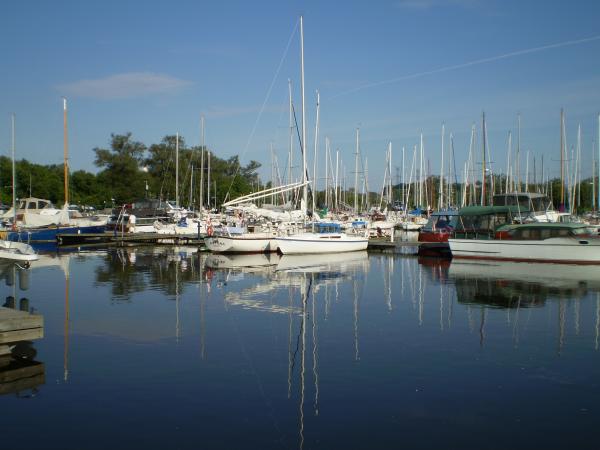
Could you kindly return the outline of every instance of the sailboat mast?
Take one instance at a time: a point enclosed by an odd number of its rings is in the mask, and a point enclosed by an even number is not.
[[[328,184],[329,176],[329,168],[330,150],[330,146],[329,139],[327,136],[325,140],[326,142],[326,148],[325,153],[326,151],[325,160],[325,207],[329,209],[329,182]]]
[[[289,144],[288,167],[288,184],[292,184],[293,180],[292,175],[293,153],[294,129],[293,107],[292,102],[292,94],[291,81],[292,80],[288,79],[289,106]]]
[[[439,190],[439,200],[438,209],[442,211],[444,203],[443,197],[444,193],[443,187],[444,185],[444,151],[445,129],[445,125],[446,124],[442,123],[441,147],[441,167],[440,171]]]
[[[317,98],[316,111],[315,135],[314,146],[313,176],[312,197],[312,208],[313,214],[315,214],[316,208],[317,178],[318,180],[317,173],[318,143],[319,123],[320,98],[320,95],[318,89],[316,93]]]
[[[565,147],[564,138],[564,111],[561,107],[560,118],[561,123],[560,138],[560,169],[561,175],[560,173],[561,183],[561,198],[560,205],[561,211],[564,207],[565,194],[564,191],[564,151],[565,153],[564,145]]]
[[[306,148],[306,123],[305,100],[305,88],[304,65],[304,44],[303,21],[303,17],[300,15],[300,26],[301,48],[301,91],[302,113],[302,139],[301,146],[302,144],[303,167],[303,203],[302,208],[305,214],[306,212],[308,193],[307,179]]]
[[[518,121],[517,149],[516,162],[517,187],[516,191],[519,192],[521,189],[521,169],[520,165],[521,161],[520,157],[521,143],[521,117],[520,112],[517,117]]]
[[[12,135],[11,144],[12,166],[12,197],[13,219],[13,230],[16,226],[16,216],[17,212],[16,207],[16,191],[15,156],[15,116],[14,112],[11,116],[11,137]]]
[[[69,205],[69,193],[68,172],[69,174],[68,165],[68,143],[67,120],[67,99],[63,96],[63,130],[64,164],[64,197],[65,205]]]
[[[482,116],[482,154],[483,152],[482,159],[482,181],[481,202],[481,206],[485,206],[485,201],[486,179],[486,142],[485,119],[485,114],[483,111]]]
[[[207,157],[207,208],[210,212],[211,202],[211,151],[207,149],[206,153]]]
[[[175,189],[176,199],[176,207],[179,207],[179,135],[177,131],[176,136],[175,161],[176,165]]]
[[[355,213],[358,213],[358,167],[359,145],[359,128],[357,128],[356,131],[356,139],[355,162],[355,172],[354,195],[354,205]]]
[[[201,152],[200,175],[199,200],[199,207],[200,213],[201,215],[204,203],[204,166],[205,152],[204,121],[204,114],[201,117]]]

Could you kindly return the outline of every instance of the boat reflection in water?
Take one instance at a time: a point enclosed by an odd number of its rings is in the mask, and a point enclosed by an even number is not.
[[[318,325],[321,315],[327,318],[332,300],[339,303],[342,289],[351,286],[353,297],[354,358],[359,360],[358,329],[359,298],[369,267],[368,253],[363,251],[340,254],[290,255],[279,256],[274,254],[240,255],[210,255],[206,261],[206,266],[218,273],[222,280],[216,286],[227,290],[227,281],[244,281],[244,277],[248,276],[250,284],[224,292],[225,303],[230,307],[240,307],[246,310],[288,315],[288,401],[297,401],[298,421],[298,446],[302,450],[305,439],[305,420],[307,405],[312,402],[312,417],[319,416],[319,364]],[[287,291],[287,305],[283,300]]]
[[[18,397],[34,397],[38,392],[38,387],[45,383],[45,368],[44,364],[35,360],[37,353],[32,341],[43,338],[44,332],[44,322],[42,316],[34,312],[30,305],[30,300],[24,296],[17,301],[18,290],[23,296],[29,288],[29,272],[13,263],[5,263],[0,265],[0,277],[5,280],[6,286],[11,295],[6,296],[4,303],[0,307],[0,395],[14,394]]]
[[[569,299],[580,299],[592,292],[600,292],[600,267],[588,265],[582,266],[563,264],[507,262],[494,262],[453,260],[448,271],[448,276],[455,283],[458,302],[466,304],[484,304],[488,306],[504,308],[530,307],[541,306],[551,297]]]

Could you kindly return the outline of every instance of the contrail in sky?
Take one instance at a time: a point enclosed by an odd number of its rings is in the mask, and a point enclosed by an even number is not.
[[[459,64],[439,68],[381,81],[368,83],[332,96],[330,100],[366,89],[399,82],[420,77],[454,70],[472,66],[496,61],[517,56],[538,52],[551,49],[563,47],[585,43],[593,41],[600,40],[600,35],[590,37],[576,40],[566,41],[517,51],[476,60]]]

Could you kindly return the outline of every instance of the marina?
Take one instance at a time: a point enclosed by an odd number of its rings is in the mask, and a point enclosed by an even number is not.
[[[7,2],[0,32],[5,70],[0,71],[0,401],[3,450],[334,449],[595,450],[599,447],[600,395],[600,63],[600,3],[583,0],[564,2],[437,0],[246,2],[33,2]]]

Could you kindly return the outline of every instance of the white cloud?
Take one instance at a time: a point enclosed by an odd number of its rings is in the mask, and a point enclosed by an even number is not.
[[[66,95],[104,99],[117,99],[139,97],[157,94],[172,93],[192,84],[190,81],[180,79],[167,75],[148,72],[131,72],[108,76],[104,78],[83,80],[68,83],[57,86],[57,89]]]

